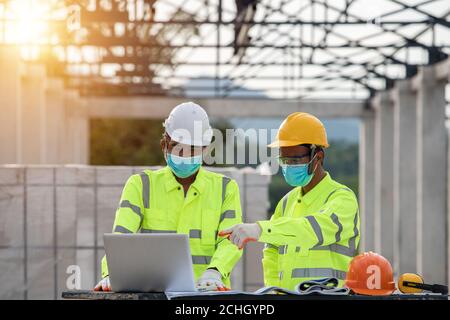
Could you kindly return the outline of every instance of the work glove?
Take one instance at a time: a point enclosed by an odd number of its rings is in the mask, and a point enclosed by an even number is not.
[[[261,235],[262,230],[258,223],[245,223],[243,224],[238,224],[228,229],[222,230],[224,231],[219,232],[219,236],[226,237],[241,250],[247,242],[252,241],[258,241]]]
[[[107,292],[111,291],[111,288],[109,276],[105,276],[94,288],[94,291],[103,291]]]
[[[228,290],[225,286],[222,281],[222,275],[217,270],[213,269],[207,269],[197,281],[196,286],[198,290],[203,291],[226,291]]]

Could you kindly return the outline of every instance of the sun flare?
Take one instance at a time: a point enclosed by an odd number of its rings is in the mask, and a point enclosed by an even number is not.
[[[4,13],[4,34],[6,42],[21,45],[29,45],[45,43],[48,39],[48,28],[49,30],[48,19],[49,5],[50,1],[30,0],[14,0],[9,2]]]

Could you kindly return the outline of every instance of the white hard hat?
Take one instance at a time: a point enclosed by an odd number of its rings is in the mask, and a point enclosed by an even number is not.
[[[194,146],[206,146],[210,144],[212,139],[212,130],[210,126],[208,115],[204,109],[198,105],[192,102],[187,102],[178,105],[173,109],[163,124],[167,133],[171,139],[179,143]]]

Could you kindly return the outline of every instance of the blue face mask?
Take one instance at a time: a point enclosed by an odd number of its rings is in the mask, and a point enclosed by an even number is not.
[[[311,162],[305,164],[291,165],[281,165],[282,171],[285,179],[288,184],[294,187],[301,187],[305,186],[310,183],[313,177],[314,173],[308,174],[308,168],[313,159],[312,158]]]
[[[180,178],[186,178],[192,175],[199,170],[202,163],[202,155],[191,157],[182,157],[174,155],[170,153],[167,153],[166,160],[167,164],[175,175]]]

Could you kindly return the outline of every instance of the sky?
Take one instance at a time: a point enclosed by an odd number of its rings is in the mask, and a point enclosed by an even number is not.
[[[248,48],[245,59],[252,63],[271,62],[293,63],[292,66],[285,67],[272,65],[261,68],[222,66],[218,72],[220,76],[235,80],[236,85],[240,85],[252,90],[263,90],[267,96],[274,98],[320,98],[324,97],[345,98],[366,98],[368,93],[359,85],[340,79],[325,82],[308,79],[324,72],[323,67],[309,65],[299,66],[302,58],[306,60],[310,55],[312,50],[308,48],[293,48],[289,55],[280,50]],[[411,9],[380,18],[384,14],[400,9],[400,5],[388,0],[358,0],[353,3],[349,10],[350,16],[357,16],[366,21],[391,21],[395,20],[410,21],[423,20],[427,16]],[[192,14],[198,20],[206,19],[213,20],[218,19],[214,10],[218,0],[209,1],[212,10],[204,10],[203,1],[193,0],[184,1],[166,0],[157,3],[157,17],[162,20],[167,19],[176,7],[182,3],[183,10]],[[272,31],[266,26],[253,26],[248,34],[254,39],[264,35],[257,44],[272,44],[281,46],[298,43],[300,36],[298,27],[278,26]],[[349,48],[325,50],[315,50],[314,60],[318,62],[331,61],[343,61],[347,58],[354,62],[364,62],[379,63],[384,61],[375,50],[364,50]],[[262,0],[254,18],[257,21],[285,21],[287,15],[296,12],[310,1],[287,1],[286,5],[280,7],[281,0]],[[160,74],[167,76],[172,75],[179,79],[160,79],[163,86],[186,84],[185,77],[213,77],[217,71],[215,66],[179,66],[176,70],[162,69]],[[354,41],[366,36],[380,33],[381,27],[370,23],[360,25],[336,26],[334,34],[329,34],[326,41],[328,45],[338,45],[344,42],[338,35],[344,35]],[[374,46],[387,43],[402,44],[401,38],[389,31],[395,30],[405,37],[412,37],[422,30],[423,26],[413,25],[401,27],[391,25],[387,27],[388,31],[362,42],[364,45]],[[313,8],[305,10],[291,18],[309,21],[335,20],[340,18],[335,10],[324,10],[325,0],[318,0]],[[176,57],[177,61],[209,62],[214,63],[217,58],[215,49],[187,49],[178,50]],[[423,11],[438,16],[450,11],[450,2],[446,0],[431,2],[418,8]],[[422,50],[399,50],[394,56],[400,59],[406,59],[410,63],[423,63],[428,57]],[[300,37],[305,43],[318,44],[324,33],[322,29],[305,26]],[[345,68],[335,67],[325,71],[332,76],[342,72],[344,76],[358,77],[365,73],[365,67],[351,66]],[[203,25],[199,31],[204,44],[215,44],[217,35],[215,25]],[[403,77],[405,70],[397,65],[381,65],[374,70],[380,73],[386,72],[390,77]],[[450,44],[450,30],[437,26],[435,40],[436,45]],[[235,14],[234,1],[223,1],[223,20],[232,20]],[[227,44],[233,41],[233,27],[221,27],[221,44]],[[233,60],[231,48],[223,48],[220,53],[221,61]],[[278,80],[246,79],[253,76],[260,77],[280,76],[288,78],[286,87],[282,79]],[[431,44],[432,39],[431,32],[426,32],[417,39],[422,42]],[[335,0],[326,2],[338,9],[344,6],[345,0]],[[374,78],[369,84],[377,88],[382,88],[384,83]],[[425,2],[416,0],[404,0],[403,3],[412,5]],[[189,43],[198,45],[201,40],[194,37]],[[305,89],[312,86],[318,91],[312,94]],[[390,55],[395,49],[384,49],[382,53]],[[270,8],[281,8],[281,12],[270,13]],[[341,87],[339,89],[329,89],[328,85]],[[279,36],[280,30],[286,34]]]

